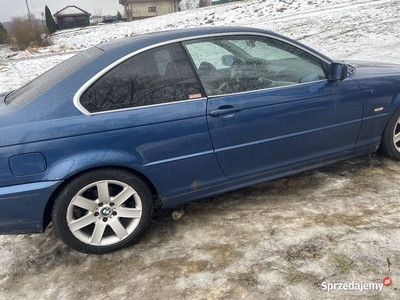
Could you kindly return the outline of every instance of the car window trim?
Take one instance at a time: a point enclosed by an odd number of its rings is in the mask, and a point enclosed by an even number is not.
[[[297,83],[289,85],[280,86],[253,90],[224,94],[212,95],[206,97],[211,100],[212,99],[220,97],[224,97],[232,95],[236,95],[252,93],[258,92],[269,91],[273,91],[282,89],[287,88],[293,88],[298,87],[304,85],[308,85],[325,82],[327,83],[330,80],[326,79],[321,79],[321,80],[309,82],[301,83]]]
[[[81,86],[74,96],[73,101],[74,106],[85,115],[89,116],[117,111],[129,110],[147,107],[157,105],[166,105],[179,102],[183,102],[199,100],[204,98],[184,100],[166,103],[119,109],[117,109],[91,113],[80,103],[80,99],[84,92],[93,84],[104,75],[111,70],[128,59],[143,52],[159,47],[175,43],[181,43],[185,41],[196,40],[207,38],[229,36],[236,36],[240,35],[245,36],[258,36],[276,39],[289,44],[302,50],[319,59],[323,62],[330,64],[332,61],[321,55],[317,52],[310,51],[310,49],[306,48],[299,44],[293,42],[282,37],[272,34],[268,34],[257,32],[238,32],[226,32],[222,33],[208,34],[179,38],[162,42],[145,47],[122,57],[105,68],[103,69]],[[193,64],[192,60],[188,56],[188,61]],[[240,92],[240,93],[255,92],[253,91],[248,91],[246,92]],[[228,95],[234,95],[238,93],[233,93]],[[203,85],[201,84],[202,88],[204,89]]]
[[[95,112],[87,114],[88,116],[91,115],[96,115],[108,113],[120,112],[129,110],[144,109],[146,108],[160,106],[171,105],[179,103],[184,103],[196,101],[202,101],[207,100],[207,97],[200,97],[202,98],[191,99],[174,101],[172,102],[162,103],[147,105],[132,107],[117,109],[108,110]]]

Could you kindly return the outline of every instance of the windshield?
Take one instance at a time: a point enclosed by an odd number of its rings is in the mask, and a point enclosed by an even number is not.
[[[101,55],[104,51],[97,48],[92,48],[74,56],[51,69],[8,95],[5,100],[5,104],[15,108],[20,108],[27,104],[31,101],[36,98],[56,84],[58,83],[76,71],[80,68]]]

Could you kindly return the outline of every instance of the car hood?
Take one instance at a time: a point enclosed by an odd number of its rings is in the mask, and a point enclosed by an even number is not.
[[[386,68],[391,69],[398,69],[400,68],[400,64],[390,63],[383,62],[365,61],[351,61],[347,64],[349,64],[357,68],[370,67]]]
[[[400,85],[400,64],[386,63],[379,62],[361,61],[352,61],[348,63],[350,72],[353,66],[355,71],[350,77],[356,80],[359,84],[361,89],[368,89],[381,86],[389,86]]]
[[[350,67],[353,66],[356,70],[355,74],[360,73],[364,76],[368,76],[391,75],[395,75],[400,74],[400,64],[388,63],[379,62],[365,61],[351,61],[347,63]]]

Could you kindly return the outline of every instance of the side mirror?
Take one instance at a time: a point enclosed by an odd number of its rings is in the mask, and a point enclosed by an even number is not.
[[[347,64],[343,63],[336,63],[334,62],[330,64],[329,71],[329,80],[333,80],[335,81],[340,80],[340,81],[344,80],[347,76],[348,71]]]

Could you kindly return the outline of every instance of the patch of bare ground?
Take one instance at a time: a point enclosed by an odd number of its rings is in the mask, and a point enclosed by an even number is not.
[[[400,163],[377,156],[369,156],[356,159],[308,172],[224,194],[185,206],[185,215],[177,221],[172,221],[171,212],[157,211],[150,230],[139,243],[118,252],[101,256],[94,256],[78,253],[67,248],[56,238],[51,227],[44,235],[1,236],[0,253],[2,260],[0,271],[0,299],[37,299],[38,293],[41,299],[129,299],[136,297],[145,299],[399,299],[400,257],[400,198],[399,193]],[[380,283],[384,276],[392,276],[393,285],[380,291],[323,291],[322,282],[340,283],[353,282]]]

